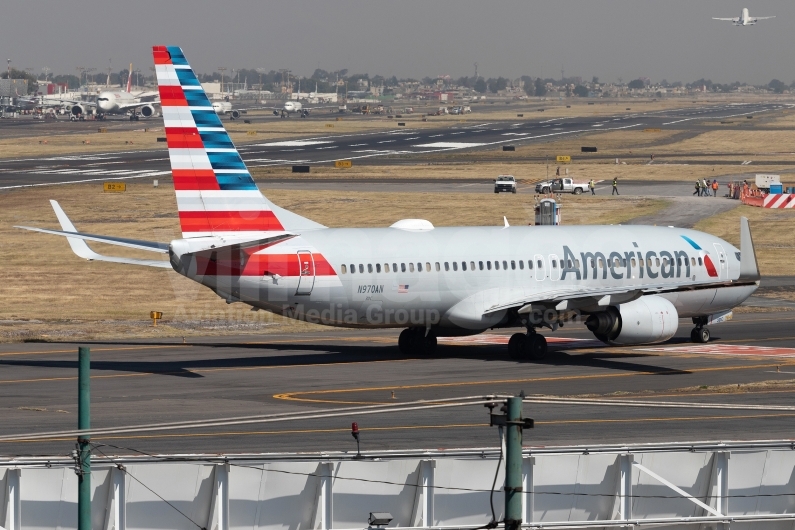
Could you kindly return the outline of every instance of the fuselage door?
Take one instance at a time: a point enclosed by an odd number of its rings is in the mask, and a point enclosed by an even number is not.
[[[719,264],[715,264],[719,267],[719,279],[728,279],[728,262],[727,258],[726,253],[721,244],[715,243],[714,246],[716,250]]]
[[[311,294],[315,279],[315,266],[313,256],[310,251],[298,251],[297,253],[299,266],[299,280],[296,295],[307,295]]]
[[[541,281],[545,279],[545,275],[544,258],[542,255],[536,254],[534,258],[535,280]]]

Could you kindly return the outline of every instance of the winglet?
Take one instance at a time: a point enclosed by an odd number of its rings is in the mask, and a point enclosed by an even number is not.
[[[72,237],[67,237],[67,240],[73,252],[79,257],[89,260],[95,259],[96,253],[91,250],[83,239],[80,239]],[[68,232],[77,232],[77,230],[71,221],[60,206],[56,200],[49,200],[52,206],[63,231]]]
[[[753,242],[748,219],[745,217],[741,217],[740,244],[741,257],[740,262],[740,274],[738,280],[743,281],[757,281],[761,279]]]
[[[504,216],[504,227],[506,228],[510,226],[506,216]]]

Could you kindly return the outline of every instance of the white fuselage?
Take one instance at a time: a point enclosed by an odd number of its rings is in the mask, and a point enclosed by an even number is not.
[[[109,91],[101,92],[97,98],[97,106],[100,112],[106,114],[117,114],[127,111],[121,109],[125,104],[138,103],[139,99],[126,91],[120,90],[118,91]]]
[[[299,112],[302,110],[302,103],[297,101],[289,101],[284,103],[283,110],[288,113]]]
[[[219,255],[211,271],[192,256],[184,262],[179,259],[195,245],[208,243],[205,238],[172,241],[171,262],[176,271],[212,288],[221,297],[292,317],[328,325],[355,327],[433,326],[440,334],[473,333],[509,324],[507,311],[494,308],[543,293],[581,294],[584,289],[664,288],[663,296],[672,302],[681,317],[706,315],[735,307],[756,289],[756,283],[731,283],[739,277],[739,250],[721,239],[694,230],[640,226],[605,226],[553,227],[519,226],[515,227],[463,227],[410,231],[393,228],[312,230],[255,253],[245,263],[223,270],[224,257]],[[711,275],[704,256],[709,256],[714,266]],[[683,235],[701,246],[697,250]],[[292,260],[297,264],[292,269],[285,264]],[[591,304],[598,310],[596,299]]]
[[[739,25],[746,26],[754,23],[750,16],[748,8],[743,8],[741,14],[739,18]]]

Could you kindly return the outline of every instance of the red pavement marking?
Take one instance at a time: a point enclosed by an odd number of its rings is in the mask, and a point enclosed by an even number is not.
[[[478,335],[461,337],[442,337],[438,338],[438,342],[443,343],[482,344],[497,345],[507,345],[511,335],[483,334]],[[561,337],[545,336],[546,340],[549,345],[560,346],[575,345],[583,347],[588,346],[595,341],[588,339],[582,339]],[[598,342],[599,346],[604,343]]]
[[[779,357],[795,357],[795,348],[777,347],[754,346],[727,344],[708,344],[700,345],[690,344],[692,345],[652,347],[638,349],[637,351],[666,352],[677,353],[696,353],[716,355],[739,356],[756,356]]]

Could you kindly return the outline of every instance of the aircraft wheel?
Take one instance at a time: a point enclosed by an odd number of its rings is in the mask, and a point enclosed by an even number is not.
[[[412,329],[408,328],[402,331],[399,336],[398,342],[398,346],[400,351],[403,355],[409,355],[411,352]]]
[[[525,344],[525,352],[528,357],[534,360],[541,360],[546,356],[547,350],[547,342],[543,335],[535,333],[527,337]]]
[[[515,333],[510,337],[508,344],[508,354],[511,359],[519,359],[524,357],[524,344],[527,340],[527,336],[522,333]]]
[[[692,342],[696,343],[700,343],[704,344],[709,342],[711,336],[708,327],[696,327],[691,332],[691,338]]]

